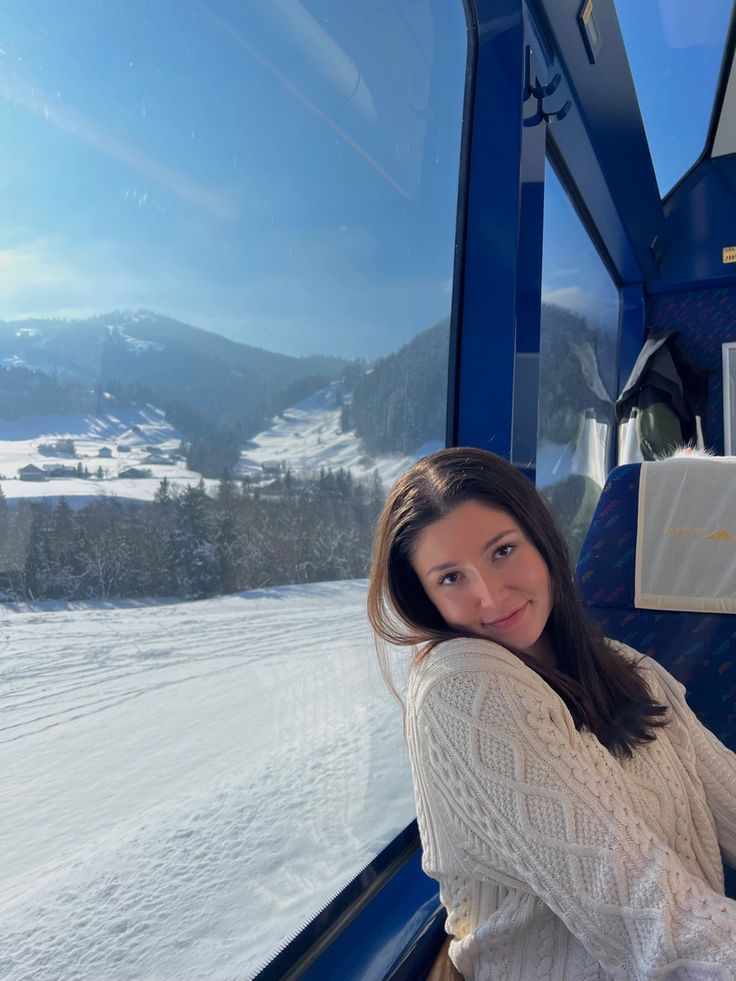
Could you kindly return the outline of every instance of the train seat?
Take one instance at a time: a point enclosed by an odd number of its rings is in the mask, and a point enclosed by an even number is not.
[[[616,468],[609,476],[583,544],[577,568],[577,584],[585,605],[607,634],[655,658],[687,687],[690,706],[721,741],[736,751],[736,492],[736,459],[683,457],[643,464],[631,464]],[[678,554],[687,558],[678,564],[678,572],[686,571],[689,587],[680,601],[670,596],[660,602],[646,595],[636,604],[637,536],[641,533],[639,507],[642,473],[651,485],[653,476],[667,475],[667,499],[657,501],[661,540],[677,539]],[[724,597],[699,600],[693,595],[702,590],[702,579],[706,570],[697,566],[704,549],[728,555],[729,564],[719,588]],[[710,484],[712,496],[724,503],[724,515],[714,516],[711,502],[694,484],[693,473]],[[687,498],[685,520],[677,518],[677,499]],[[643,603],[653,606],[659,602],[659,608],[643,608]]]
[[[661,662],[687,689],[688,702],[703,723],[727,746],[736,751],[736,492],[736,458],[675,457],[667,460],[617,467],[609,476],[582,547],[576,574],[579,591],[590,615],[600,623],[606,635],[619,640]],[[660,539],[675,539],[679,555],[702,556],[705,547],[728,556],[728,566],[721,566],[720,600],[711,596],[705,603],[714,609],[707,612],[696,595],[678,601],[669,595],[663,600],[643,594],[641,567],[637,583],[637,542],[642,540],[640,505],[642,481],[649,487],[652,475],[661,477],[664,472],[669,490],[657,502]],[[694,559],[678,563],[678,571],[686,567],[690,577],[688,588],[679,592],[694,594],[702,591],[703,570]],[[736,872],[726,869],[727,894],[736,897]],[[685,504],[686,521],[677,520],[678,501]],[[720,502],[721,514],[713,514],[713,501]],[[710,487],[707,495],[701,492],[704,477]],[[643,608],[645,602],[659,608]],[[719,607],[733,612],[714,612]]]

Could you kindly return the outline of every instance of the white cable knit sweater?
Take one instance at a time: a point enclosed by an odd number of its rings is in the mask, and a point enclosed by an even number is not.
[[[724,897],[721,851],[730,865],[736,863],[736,757],[703,728],[686,704],[683,687],[652,659],[644,658],[642,669],[653,698],[671,707],[671,722],[628,761],[617,761],[590,732],[577,732],[565,704],[545,681],[504,648],[490,642],[464,638],[441,644],[411,673],[407,707],[407,729],[425,871],[440,881],[442,900],[448,911],[447,930],[456,938],[449,947],[452,960],[466,979],[517,981],[589,981],[605,979],[736,979],[736,903]],[[625,656],[638,659],[636,651],[611,642]]]

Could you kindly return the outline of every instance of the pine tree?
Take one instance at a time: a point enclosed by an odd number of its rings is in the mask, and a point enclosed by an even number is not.
[[[189,595],[200,597],[210,595],[216,592],[218,584],[218,560],[215,542],[216,533],[204,482],[202,478],[196,486],[188,485],[182,495],[178,505],[176,542],[177,562],[181,584]]]
[[[385,495],[378,469],[374,468],[372,475],[370,489],[370,509],[374,519],[378,516],[383,506]]]
[[[154,500],[158,503],[164,505],[170,504],[173,498],[171,492],[170,483],[167,477],[164,477],[160,482],[159,486],[154,496]]]

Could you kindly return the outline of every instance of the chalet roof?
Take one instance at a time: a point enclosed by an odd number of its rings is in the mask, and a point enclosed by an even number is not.
[[[149,476],[144,470],[132,467],[118,472],[118,478],[141,478]]]

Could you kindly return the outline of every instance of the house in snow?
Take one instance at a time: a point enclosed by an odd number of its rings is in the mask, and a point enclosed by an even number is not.
[[[284,462],[279,460],[267,460],[262,462],[262,469],[264,473],[274,475],[282,473],[285,469]]]
[[[31,464],[23,467],[18,470],[18,475],[21,480],[32,481],[44,481],[48,479],[48,474],[40,468]]]
[[[106,459],[112,458],[112,451],[108,446],[104,446],[100,448],[98,453],[98,457],[103,458],[108,458]]]
[[[76,449],[74,440],[67,438],[59,439],[52,443],[40,443],[38,446],[38,451],[41,455],[48,456],[65,456],[76,457]]]
[[[151,477],[152,475],[150,470],[135,468],[136,467],[131,467],[121,471],[116,475],[120,479],[138,479]]]

